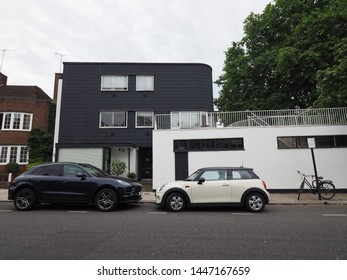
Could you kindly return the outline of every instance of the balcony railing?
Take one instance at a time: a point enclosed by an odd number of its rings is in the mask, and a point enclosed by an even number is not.
[[[218,112],[177,112],[169,114],[155,115],[155,130],[170,129],[197,129],[201,128],[250,127],[286,126],[329,125],[347,125],[347,107],[343,107],[341,108],[330,108],[308,109],[271,110],[253,111]]]

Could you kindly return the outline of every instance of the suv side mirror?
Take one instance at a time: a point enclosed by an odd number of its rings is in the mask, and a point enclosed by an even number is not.
[[[86,177],[86,175],[80,172],[79,171],[76,175],[76,177],[81,178],[81,180],[84,180]]]
[[[203,177],[201,177],[198,182],[198,184],[203,184],[201,183],[205,182],[205,178]]]

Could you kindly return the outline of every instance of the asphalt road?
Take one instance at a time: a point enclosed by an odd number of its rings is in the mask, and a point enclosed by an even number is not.
[[[216,208],[195,208],[179,213],[171,213],[161,210],[153,204],[139,204],[125,206],[115,212],[107,213],[98,212],[92,207],[43,206],[33,211],[25,212],[16,211],[11,202],[0,202],[0,260],[38,259],[59,260],[64,259],[121,260],[150,259],[156,260],[167,259],[202,259],[207,260],[236,259],[259,259],[263,260],[276,259],[314,260],[325,259],[347,259],[347,206],[283,206],[269,205],[263,213],[253,214],[236,207]]]

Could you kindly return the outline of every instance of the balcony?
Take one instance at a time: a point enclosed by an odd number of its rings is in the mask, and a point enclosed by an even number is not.
[[[240,111],[228,112],[198,112],[194,111],[190,112],[173,112],[170,114],[163,114],[155,115],[155,130],[190,129],[215,128],[257,127],[265,127],[302,126],[347,125],[347,107],[340,108],[299,109],[279,110]]]

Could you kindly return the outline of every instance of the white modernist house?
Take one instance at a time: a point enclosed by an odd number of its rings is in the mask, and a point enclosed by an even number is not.
[[[306,174],[314,174],[312,151],[308,143],[308,139],[314,138],[316,148],[313,149],[318,175],[333,181],[337,189],[347,189],[347,108],[335,108],[331,109],[305,109],[269,111],[221,112],[175,112],[168,115],[157,115],[155,129],[153,133],[153,190],[170,181],[184,179],[198,168],[213,166],[240,166],[251,167],[267,184],[269,190],[291,190],[298,189],[300,184],[299,170]]]

